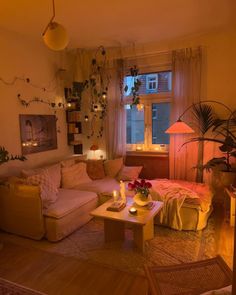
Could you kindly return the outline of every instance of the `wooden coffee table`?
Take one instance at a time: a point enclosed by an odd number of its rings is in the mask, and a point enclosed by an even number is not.
[[[142,252],[144,252],[145,246],[145,241],[154,237],[154,217],[156,216],[163,206],[163,203],[158,201],[153,201],[154,205],[150,210],[145,207],[142,207],[135,205],[132,198],[127,198],[127,203],[125,208],[119,212],[106,211],[108,206],[113,202],[113,199],[109,200],[94,210],[90,214],[93,216],[105,219],[104,220],[104,228],[105,242],[108,242],[120,240],[125,240],[125,224],[132,224],[134,242],[138,249]],[[133,215],[129,213],[129,208],[133,206],[137,208],[137,214]]]

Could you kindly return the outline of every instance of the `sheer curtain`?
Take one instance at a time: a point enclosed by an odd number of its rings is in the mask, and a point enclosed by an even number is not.
[[[172,52],[173,91],[173,101],[171,115],[171,124],[175,122],[187,107],[191,105],[192,103],[200,101],[201,93],[201,80],[202,58],[202,51],[200,47],[198,48],[191,48],[176,50]],[[192,137],[197,134],[184,135],[186,134],[176,134],[170,136],[170,166],[170,179],[183,179],[191,181],[195,181],[196,169],[192,169],[197,163],[198,149],[198,145],[194,143],[189,144],[181,148],[182,144]],[[184,119],[187,123],[191,123],[191,111],[188,111],[184,117]]]
[[[111,79],[109,87],[108,96],[108,108],[106,120],[106,144],[107,158],[112,159],[120,156],[124,156],[126,152],[126,117],[124,105],[123,100],[123,89],[124,67],[124,63],[122,59],[118,59],[113,62],[113,66],[110,70],[111,74]]]

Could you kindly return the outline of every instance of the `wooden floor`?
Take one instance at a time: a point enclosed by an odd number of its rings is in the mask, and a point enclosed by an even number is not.
[[[223,204],[216,204],[214,207],[214,212],[215,232],[216,250],[217,254],[221,255],[228,265],[232,268],[233,262],[234,238],[234,227],[231,227],[230,224],[229,218],[229,214],[225,212],[225,210],[222,205]]]
[[[139,294],[137,295],[147,294],[148,287],[146,279],[135,275],[79,260],[75,258],[70,258],[55,254],[51,254],[47,252],[15,245],[4,241],[3,249],[0,252],[0,277],[4,278],[50,295],[95,295],[100,294],[105,295]],[[233,233],[234,229],[230,226],[228,220],[225,216],[221,205],[214,207],[215,235],[217,254],[220,254],[229,265],[232,266],[233,246]]]
[[[4,242],[2,250],[0,252],[0,277],[42,292],[51,295],[108,295],[137,294],[142,295],[147,294],[148,288],[146,278],[141,276],[136,276],[132,274],[120,271],[72,258],[64,257],[60,255],[48,253],[40,250],[23,247]]]

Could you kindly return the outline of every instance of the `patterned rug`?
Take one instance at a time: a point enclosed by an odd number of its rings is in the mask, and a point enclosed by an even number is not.
[[[60,242],[55,243],[51,243],[45,240],[36,241],[4,233],[0,234],[2,240],[10,241],[16,244],[33,247],[46,251],[61,254],[67,256],[86,260],[107,266],[111,266],[117,269],[129,271],[133,273],[143,274],[143,264],[154,265],[168,265],[196,261],[216,256],[216,250],[214,236],[214,220],[210,218],[206,229],[197,232],[191,231],[177,231],[160,226],[155,225],[155,235],[154,239],[147,241],[144,255],[133,247],[132,236],[132,231],[129,229],[126,230],[126,238],[124,243],[114,242],[104,244],[103,222],[95,218],[81,228]]]

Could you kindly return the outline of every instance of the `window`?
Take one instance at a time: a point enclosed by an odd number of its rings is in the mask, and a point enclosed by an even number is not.
[[[144,143],[144,112],[142,111],[138,111],[136,107],[134,105],[132,108],[128,105],[126,105],[126,117],[127,121],[126,128],[126,140],[127,144],[140,144]]]
[[[151,75],[146,75],[146,88],[147,92],[157,92],[158,78],[158,74],[149,74]]]
[[[164,132],[169,127],[169,123],[171,104],[171,85],[172,79],[171,71],[165,71],[167,72],[162,72],[140,75],[138,79],[141,79],[142,84],[140,88],[141,103],[145,106],[141,111],[138,111],[136,106],[126,105],[126,136],[127,150],[151,150],[164,151],[168,150],[169,140],[169,135]],[[132,77],[126,77],[124,83],[129,82],[132,86]]]
[[[169,127],[170,109],[170,103],[153,103],[152,106],[152,144],[169,144],[169,135],[165,133],[165,130]]]

